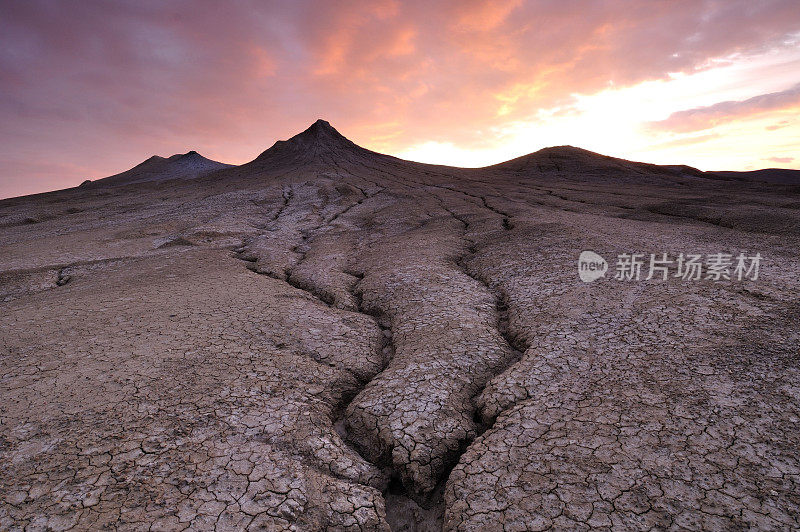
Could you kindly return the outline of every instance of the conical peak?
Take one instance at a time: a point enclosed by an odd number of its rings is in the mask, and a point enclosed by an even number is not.
[[[290,142],[296,139],[306,141],[317,142],[344,141],[349,143],[351,141],[348,140],[342,135],[327,121],[318,118],[314,123],[301,133],[289,139]]]
[[[317,119],[308,129],[316,128],[317,129],[326,129],[335,131],[335,130],[328,121],[321,119]]]
[[[287,140],[277,142],[270,148],[261,154],[256,160],[263,161],[269,159],[273,160],[277,157],[284,161],[291,160],[295,162],[310,162],[317,159],[321,156],[339,153],[343,151],[365,151],[342,135],[327,121],[318,119],[305,130]]]

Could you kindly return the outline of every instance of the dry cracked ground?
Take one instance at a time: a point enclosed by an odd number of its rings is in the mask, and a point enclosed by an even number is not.
[[[538,530],[787,530],[800,528],[800,187],[707,177],[686,167],[660,167],[612,159],[567,147],[548,149],[501,165],[471,170],[412,163],[361,149],[319,121],[305,132],[266,151],[253,162],[194,179],[83,187],[0,202],[0,529],[19,530]],[[617,254],[760,253],[763,258],[757,280],[612,279]],[[578,278],[577,259],[581,250],[594,250],[611,262],[608,276],[588,285]]]

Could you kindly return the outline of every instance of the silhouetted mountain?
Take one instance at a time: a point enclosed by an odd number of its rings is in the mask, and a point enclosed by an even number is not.
[[[360,147],[342,135],[325,120],[318,119],[309,128],[287,140],[278,141],[272,146],[260,154],[255,160],[247,164],[256,166],[269,165],[281,166],[289,164],[295,165],[308,163],[329,162],[331,157],[342,158],[357,156],[370,156],[389,157]]]
[[[487,167],[487,169],[507,171],[529,175],[555,175],[559,177],[577,178],[581,180],[620,179],[637,181],[646,178],[671,181],[698,178],[713,178],[717,176],[708,176],[705,172],[687,165],[659,165],[632,161],[600,154],[583,149],[567,145],[546,148],[511,160]]]
[[[431,176],[441,174],[457,175],[470,178],[476,175],[511,176],[548,180],[553,179],[581,182],[610,183],[650,183],[691,185],[699,179],[719,181],[764,181],[774,183],[800,183],[800,170],[769,169],[752,172],[705,172],[687,165],[660,165],[632,161],[604,155],[568,145],[550,147],[491,166],[475,169],[467,169],[414,162],[375,152],[359,146],[342,135],[327,121],[319,119],[304,131],[286,140],[278,141],[251,161],[237,167],[209,160],[194,152],[165,158],[154,156],[128,171],[81,186],[129,184],[133,183],[208,177],[205,181],[222,183],[239,179],[270,179],[291,170],[306,179],[346,171],[358,174],[380,172],[391,173],[400,178],[414,179],[419,174]]]
[[[305,178],[312,178],[317,175],[335,173],[338,168],[355,164],[366,167],[375,162],[388,163],[398,166],[415,165],[415,163],[362,148],[342,135],[325,120],[319,119],[304,131],[286,140],[278,141],[251,161],[242,165],[222,170],[206,177],[206,181],[221,182],[243,179],[267,179],[278,176],[288,171],[296,171]]]
[[[167,158],[157,156],[153,156],[136,166],[126,171],[88,183],[84,182],[81,186],[95,186],[124,185],[143,182],[162,181],[173,179],[193,179],[207,175],[218,170],[233,166],[205,158],[195,151],[191,151],[185,154],[177,154]]]
[[[750,171],[716,171],[711,173],[725,177],[739,180],[756,181],[779,184],[800,185],[800,170],[772,168],[764,169]]]

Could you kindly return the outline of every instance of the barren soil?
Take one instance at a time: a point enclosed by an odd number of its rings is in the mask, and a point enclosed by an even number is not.
[[[800,528],[800,190],[797,186],[706,178],[682,167],[659,167],[611,159],[568,147],[554,148],[485,169],[462,169],[407,162],[359,148],[322,121],[290,140],[278,143],[250,163],[195,178],[87,187],[0,201],[0,529],[23,530],[459,530],[787,530]],[[760,253],[763,258],[758,280],[656,279],[621,281],[611,278],[618,253]],[[594,250],[611,263],[607,277],[587,285],[578,278],[577,259],[582,250]]]

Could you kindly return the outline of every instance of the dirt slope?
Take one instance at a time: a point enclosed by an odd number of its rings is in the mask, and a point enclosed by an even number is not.
[[[103,186],[126,185],[154,181],[163,181],[173,179],[194,179],[231,166],[227,164],[222,163],[205,158],[195,151],[191,151],[184,154],[176,154],[166,158],[158,156],[153,156],[127,171],[87,183],[83,186]]]
[[[795,187],[704,178],[683,167],[657,167],[613,159],[570,148],[557,148],[486,169],[461,169],[407,162],[358,147],[322,120],[290,140],[277,143],[250,163],[190,180],[149,181],[122,188],[82,188],[0,201],[0,529],[323,530],[674,530],[789,529],[800,527],[800,369],[797,346],[800,341],[800,198]],[[732,280],[656,278],[614,280],[618,254],[740,254],[763,256],[759,279]],[[578,278],[577,258],[590,249],[610,262],[607,276],[587,285]]]

